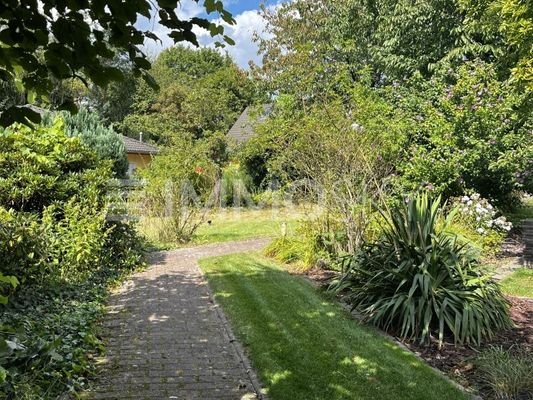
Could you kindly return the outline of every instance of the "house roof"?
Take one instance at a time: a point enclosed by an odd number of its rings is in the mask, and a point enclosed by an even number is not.
[[[158,149],[154,146],[149,144],[126,136],[120,135],[124,143],[126,149],[126,153],[141,154],[158,154]]]
[[[263,121],[268,115],[272,109],[272,105],[266,104],[268,105],[263,105],[263,112],[259,115],[255,114],[249,106],[244,110],[235,123],[230,129],[227,134],[228,137],[234,140],[239,144],[245,142],[250,139],[254,132],[254,125],[258,123]]]

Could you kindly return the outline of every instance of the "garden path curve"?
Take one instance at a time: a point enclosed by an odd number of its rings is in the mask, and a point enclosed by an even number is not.
[[[234,338],[222,310],[213,302],[207,283],[198,266],[198,260],[207,257],[260,249],[267,244],[267,238],[208,245],[191,248],[151,253],[149,269],[135,275],[110,296],[103,333],[107,347],[104,372],[98,382],[92,399],[203,399],[251,399],[260,398],[258,381],[238,342]]]

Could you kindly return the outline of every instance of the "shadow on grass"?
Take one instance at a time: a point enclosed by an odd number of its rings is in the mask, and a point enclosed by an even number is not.
[[[308,282],[300,277],[291,275],[262,258],[248,255],[234,255],[204,260],[201,264],[217,300],[221,303],[237,335],[246,347],[271,399],[415,399],[460,399],[464,396],[453,386],[408,352],[400,348],[371,328],[366,327],[354,320],[341,308],[324,297]]]

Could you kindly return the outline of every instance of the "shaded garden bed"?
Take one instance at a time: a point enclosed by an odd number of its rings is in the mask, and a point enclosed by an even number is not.
[[[403,341],[404,344],[432,366],[442,371],[465,387],[479,393],[484,398],[490,398],[490,391],[486,386],[475,364],[475,358],[484,350],[496,346],[513,353],[521,348],[528,351],[533,351],[533,299],[524,299],[513,297],[508,297],[512,305],[510,310],[512,319],[516,326],[515,328],[502,332],[491,340],[483,343],[480,347],[462,346],[455,346],[451,343],[446,343],[439,349],[436,343],[430,346],[423,346],[416,343]]]

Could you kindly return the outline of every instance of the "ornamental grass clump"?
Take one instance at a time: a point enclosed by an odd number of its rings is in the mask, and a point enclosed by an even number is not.
[[[420,194],[384,214],[386,222],[380,239],[364,246],[356,255],[345,259],[343,267],[344,273],[340,280],[333,283],[332,288],[338,291],[346,291],[353,307],[362,313],[368,322],[407,339],[418,339],[421,343],[428,342],[435,335],[440,343],[451,334],[455,343],[468,343],[479,344],[482,340],[492,337],[496,331],[510,327],[512,323],[508,314],[508,303],[495,282],[481,273],[475,254],[467,244],[459,242],[455,236],[445,230],[454,215],[444,218],[439,198],[432,200],[425,194]]]

